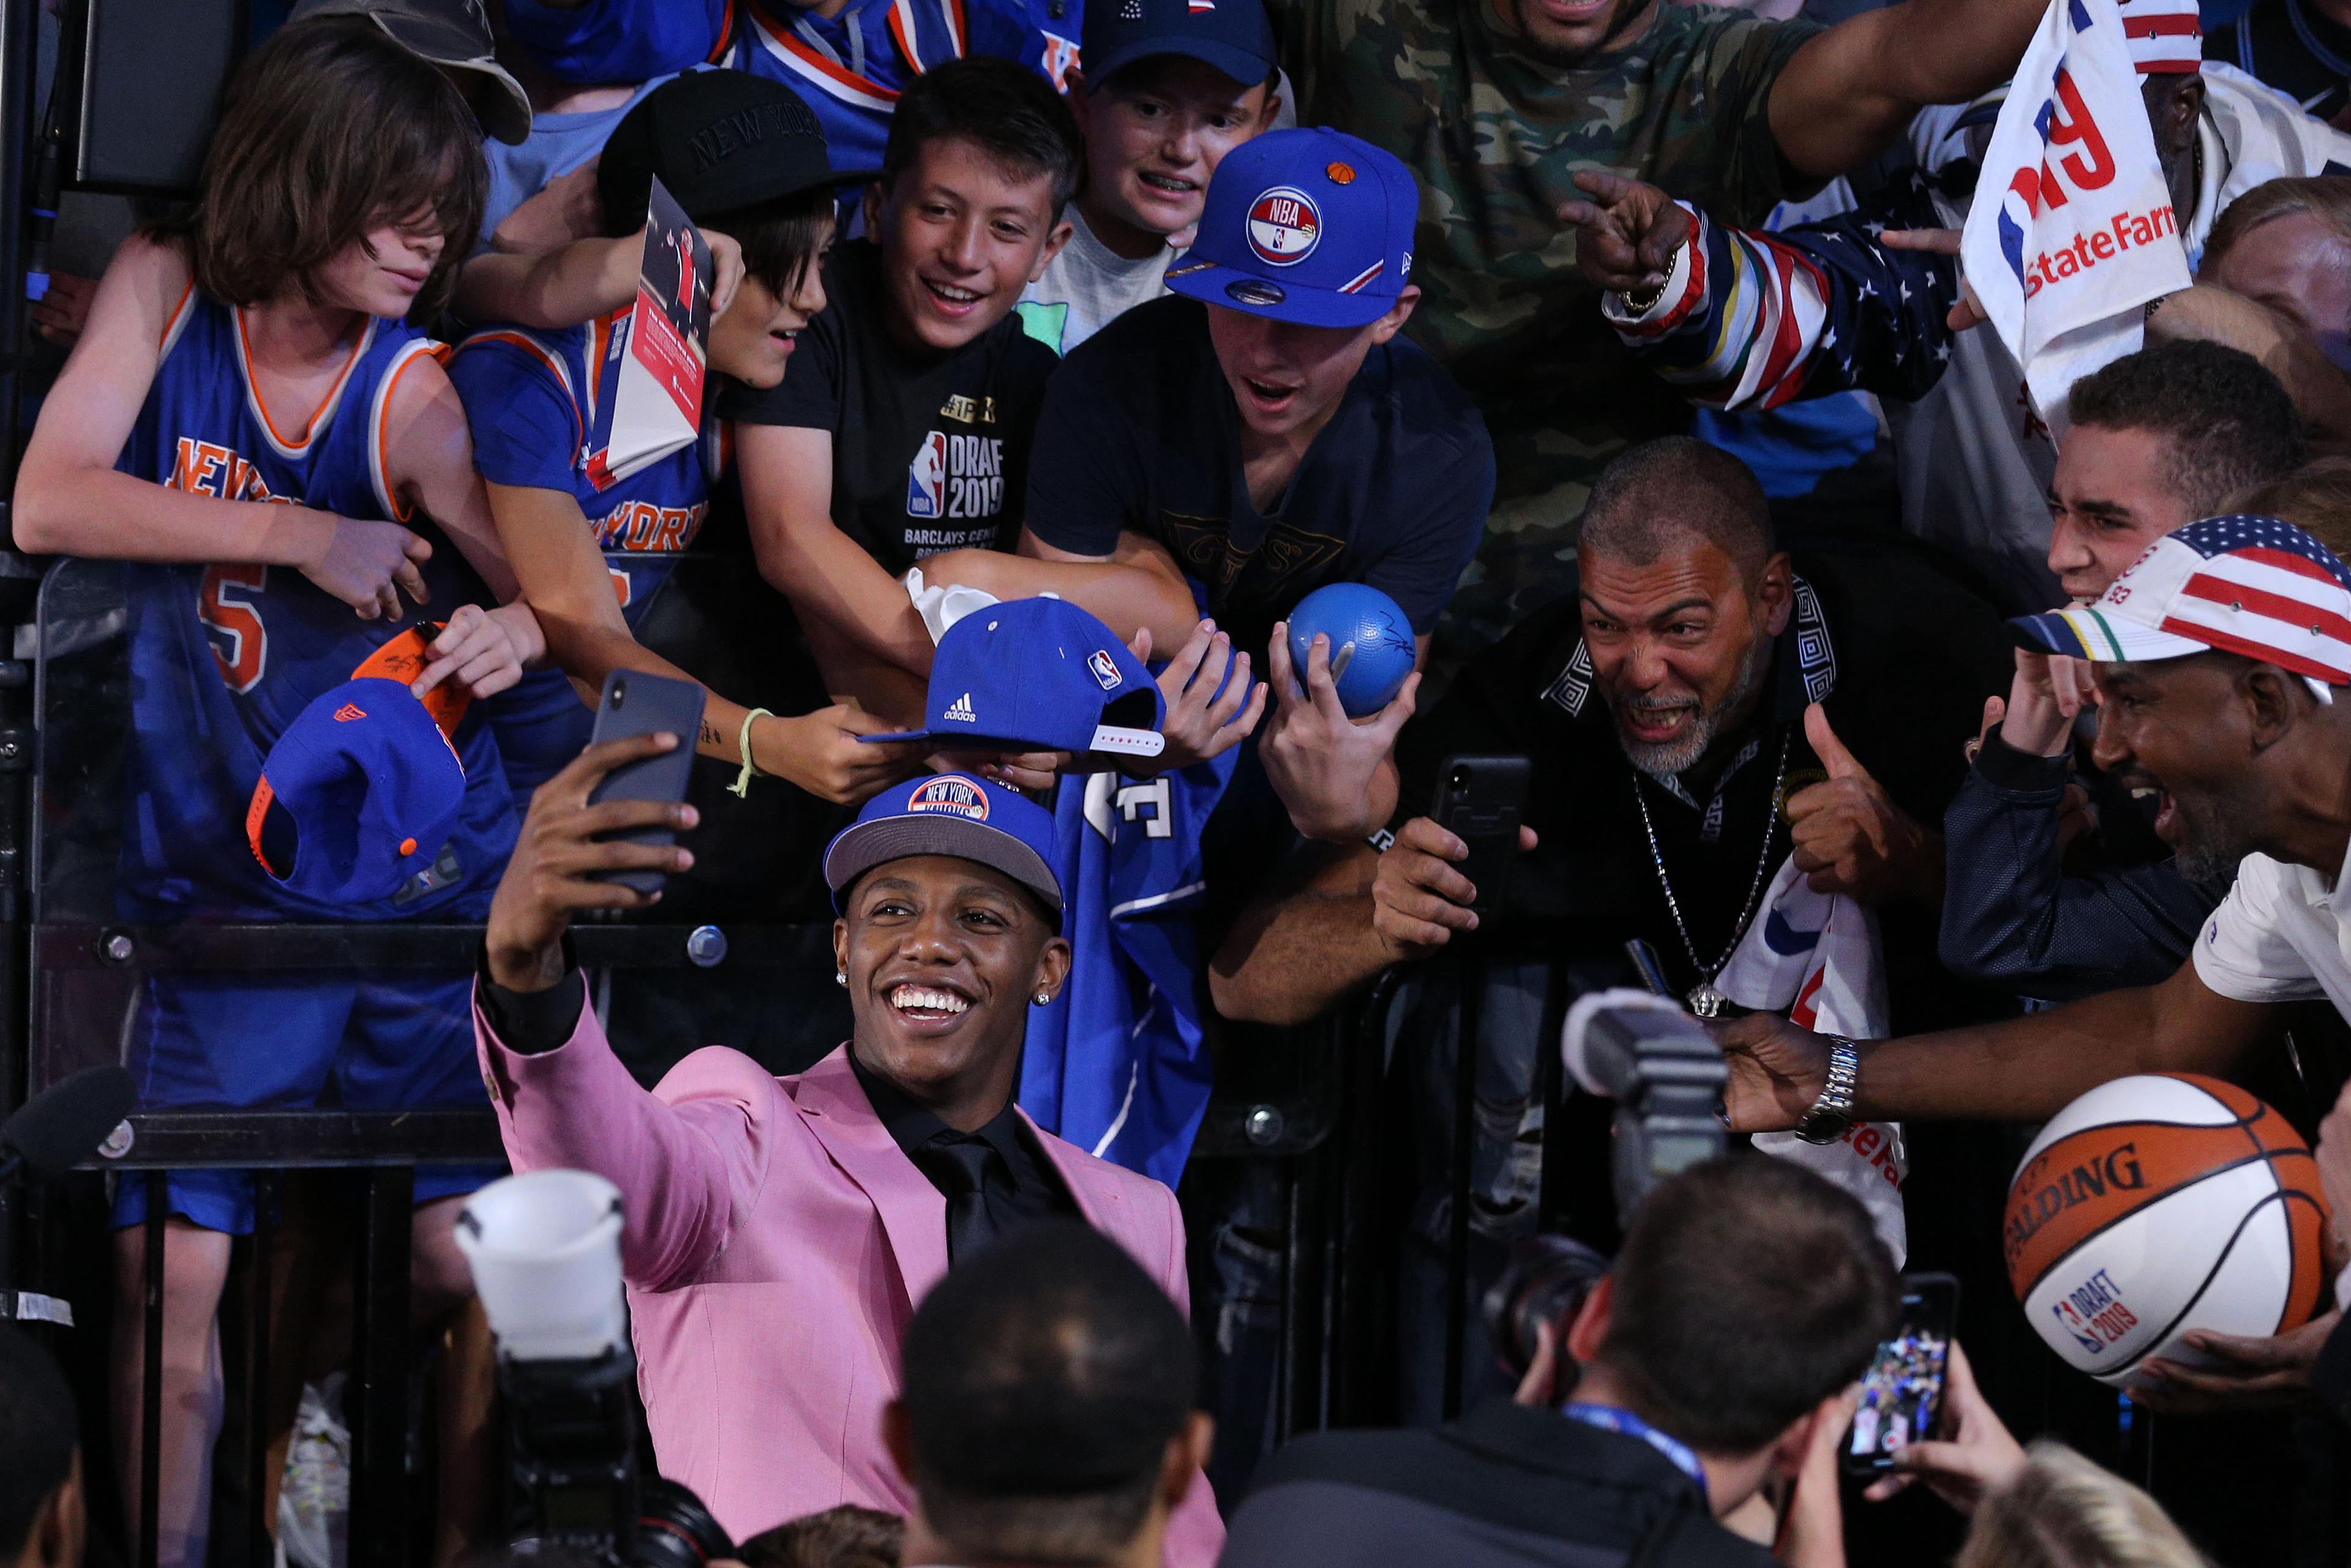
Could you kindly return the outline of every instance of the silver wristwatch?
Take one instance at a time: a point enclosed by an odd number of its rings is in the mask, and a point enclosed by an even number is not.
[[[1829,1145],[1841,1139],[1855,1119],[1853,1113],[1858,1082],[1859,1051],[1854,1040],[1841,1036],[1828,1035],[1828,1072],[1823,1092],[1792,1130],[1799,1138],[1813,1145]]]

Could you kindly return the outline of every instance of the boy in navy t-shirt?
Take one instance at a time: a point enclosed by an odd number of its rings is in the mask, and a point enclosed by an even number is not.
[[[1106,571],[1142,545],[1164,549],[1239,649],[1264,651],[1278,706],[1260,743],[1267,768],[1301,832],[1343,840],[1379,825],[1363,804],[1394,784],[1385,752],[1411,707],[1411,685],[1375,721],[1349,726],[1312,671],[1294,672],[1312,695],[1294,689],[1283,620],[1304,594],[1330,581],[1361,581],[1388,593],[1409,617],[1425,660],[1430,632],[1480,539],[1496,478],[1491,446],[1475,404],[1434,361],[1398,334],[1420,294],[1407,280],[1418,190],[1393,157],[1339,131],[1299,130],[1270,132],[1228,152],[1215,173],[1198,240],[1166,279],[1176,296],[1131,310],[1072,353],[1050,383],[1030,456],[1024,554]],[[1068,586],[1043,574],[1030,591]]]

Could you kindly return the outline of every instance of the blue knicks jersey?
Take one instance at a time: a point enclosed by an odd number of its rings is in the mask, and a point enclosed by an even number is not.
[[[396,622],[366,621],[290,566],[125,562],[132,727],[127,759],[125,837],[117,894],[127,918],[347,919],[478,916],[513,846],[516,826],[496,747],[480,719],[469,716],[453,738],[468,779],[460,825],[431,870],[378,906],[326,905],[288,893],[262,869],[248,847],[244,821],[267,750],[313,697],[344,682],[380,646],[486,594],[456,549],[417,519],[435,548],[423,572],[432,601]],[[170,487],[230,499],[298,504],[347,517],[412,522],[384,472],[384,407],[401,374],[438,347],[405,324],[371,318],[307,432],[271,418],[249,375],[242,315],[190,287],[173,310],[152,389],[116,467]]]
[[[1075,0],[1067,5],[1066,37],[1034,22],[1026,0],[852,0],[841,16],[826,21],[779,0],[744,0],[728,66],[789,86],[809,104],[822,126],[832,168],[847,171],[879,171],[893,104],[913,79],[942,62],[968,55],[1010,58],[1038,72],[1064,91],[1066,73],[1077,62],[1081,9]]]
[[[572,495],[603,553],[616,596],[632,630],[675,565],[674,558],[693,545],[708,517],[709,494],[722,458],[716,431],[705,430],[705,439],[615,478],[596,442],[609,420],[627,343],[627,319],[632,308],[569,329],[545,331],[501,324],[475,333],[461,343],[448,369],[466,412],[478,471],[494,485],[557,490]],[[532,674],[487,704],[517,803],[585,747],[593,717],[560,671]]]
[[[1193,927],[1194,912],[1206,893],[1200,837],[1242,754],[1238,747],[1209,761],[1141,780],[1103,772],[1064,779],[1057,793],[1055,871],[1064,893],[1063,934],[1073,948],[1069,979],[1051,1005],[1030,1010],[1019,1103],[1040,1126],[1101,1157],[1176,1186],[1210,1095],[1211,1071],[1202,1023],[1204,976]]]

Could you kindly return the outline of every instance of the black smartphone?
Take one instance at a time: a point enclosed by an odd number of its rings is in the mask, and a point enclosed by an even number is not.
[[[1477,889],[1474,909],[1483,917],[1502,906],[1510,867],[1519,854],[1519,832],[1524,805],[1531,787],[1531,765],[1527,756],[1449,756],[1440,768],[1430,814],[1434,821],[1463,841],[1468,855],[1455,866]]]
[[[699,685],[637,671],[615,670],[608,674],[594,721],[590,744],[662,732],[676,734],[680,742],[676,749],[624,765],[605,776],[591,791],[590,803],[622,800],[680,802],[684,800],[705,702],[705,691]],[[666,873],[653,869],[604,873],[602,877],[649,894],[660,889]],[[612,836],[649,846],[674,843],[675,832],[668,827],[647,827]]]
[[[1956,1320],[1959,1281],[1947,1273],[1922,1272],[1904,1275],[1901,1315],[1895,1336],[1880,1345],[1863,1381],[1859,1404],[1841,1458],[1846,1474],[1874,1478],[1892,1470],[1895,1456],[1908,1444],[1935,1437],[1940,1418],[1949,1349]]]

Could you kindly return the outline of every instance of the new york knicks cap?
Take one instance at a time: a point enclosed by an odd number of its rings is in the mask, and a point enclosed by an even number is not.
[[[1054,824],[1052,815],[1015,789],[965,774],[948,772],[893,785],[867,802],[853,823],[836,835],[825,850],[823,870],[837,912],[844,910],[843,894],[864,873],[889,862],[917,855],[942,855],[967,860],[997,869],[1029,889],[1044,904],[1058,932],[1063,905],[1061,889],[1052,867]]]
[[[871,172],[844,172],[832,166],[821,126],[806,102],[787,86],[732,68],[685,71],[640,100],[614,128],[601,154],[596,179],[608,235],[633,235],[645,222],[652,180],[657,175],[690,219],[700,225],[722,214],[814,189],[871,177]]]
[[[2026,648],[2097,662],[2158,662],[2219,650],[2273,664],[2326,685],[2351,685],[2351,569],[2304,530],[2273,517],[2232,515],[2199,520],[2157,540],[2092,604],[2011,620],[2015,639]]]
[[[1084,609],[1056,597],[1005,601],[968,612],[949,627],[935,650],[924,730],[866,737],[870,743],[923,740],[958,749],[1005,747],[1155,757],[1163,750],[1164,697],[1148,672],[1106,625]]]
[[[1417,183],[1396,158],[1353,136],[1328,129],[1302,128],[1265,133],[1225,153],[1211,180],[1194,246],[1165,275],[1171,291],[1207,303],[1303,326],[1362,328],[1387,313],[1408,281],[1418,207]]]
[[[449,72],[460,83],[484,132],[507,144],[519,144],[528,137],[534,121],[528,98],[521,84],[495,59],[495,42],[482,0],[299,0],[287,17],[289,24],[324,16],[350,15],[366,16],[396,43]]]
[[[1083,21],[1081,58],[1089,96],[1119,70],[1143,58],[1176,54],[1197,59],[1247,88],[1267,81],[1276,71],[1276,44],[1263,0],[1089,0]]]
[[[456,826],[465,790],[465,774],[459,758],[427,707],[399,680],[369,675],[346,682],[314,698],[284,730],[266,756],[245,822],[249,848],[269,875],[290,891],[329,903],[366,904],[392,897],[415,874],[429,868]]]

